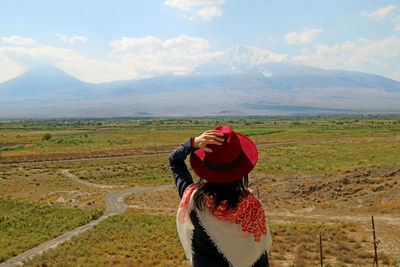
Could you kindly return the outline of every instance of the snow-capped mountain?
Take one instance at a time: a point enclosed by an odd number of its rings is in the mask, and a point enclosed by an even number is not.
[[[226,52],[204,64],[196,68],[193,72],[195,74],[203,74],[201,75],[210,74],[239,74],[259,72],[260,73],[266,73],[267,76],[274,71],[278,71],[283,68],[290,68],[299,65],[292,61],[285,55],[280,55],[270,51],[248,46],[238,45],[226,51]]]
[[[0,117],[63,117],[102,116],[170,115],[269,114],[316,113],[365,112],[400,112],[400,82],[376,75],[358,72],[341,70],[327,70],[299,64],[283,55],[279,55],[267,50],[244,46],[236,46],[206,63],[196,68],[189,75],[165,75],[151,78],[98,84],[85,83],[52,66],[33,69],[15,78],[0,84]]]

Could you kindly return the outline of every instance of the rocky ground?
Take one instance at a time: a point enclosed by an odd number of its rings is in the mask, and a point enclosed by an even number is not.
[[[375,167],[363,167],[345,171],[340,173],[308,176],[276,177],[258,175],[253,177],[251,185],[255,192],[267,207],[289,209],[307,208],[324,209],[337,209],[349,211],[356,213],[372,212],[385,213],[400,212],[400,166],[377,166]]]
[[[379,244],[378,249],[380,263],[384,266],[395,265],[395,259],[400,259],[400,166],[374,166],[353,169],[338,173],[319,175],[282,177],[263,175],[252,175],[250,186],[263,203],[271,229],[274,244],[270,256],[271,266],[317,266],[319,262],[319,233],[322,233],[325,266],[357,266],[373,264],[373,249],[371,223],[371,215],[375,218],[376,233]],[[148,193],[128,196],[125,201],[128,205],[142,213],[160,213],[175,214],[179,199],[175,188],[171,187]]]
[[[400,166],[374,166],[353,169],[338,173],[308,176],[280,177],[275,177],[264,175],[252,176],[252,187],[263,203],[271,223],[289,223],[300,221],[309,224],[329,225],[339,222],[343,224],[343,232],[344,236],[340,238],[343,248],[338,247],[335,241],[325,243],[331,253],[327,255],[330,264],[339,266],[346,265],[354,266],[372,262],[373,252],[371,220],[371,215],[375,218],[376,233],[379,244],[378,251],[383,264],[394,264],[395,260],[400,258]],[[297,248],[284,256],[280,255],[281,260],[275,261],[275,264],[283,264],[289,260],[297,262],[296,266],[308,266],[307,263],[317,263],[316,251],[305,251],[305,253],[313,254],[314,259],[310,258],[299,260],[296,251],[299,243],[292,243]],[[275,232],[278,242],[274,243],[280,247],[285,247],[286,242],[279,242],[280,232]],[[275,252],[281,254],[279,250]],[[341,255],[342,259],[336,255]]]

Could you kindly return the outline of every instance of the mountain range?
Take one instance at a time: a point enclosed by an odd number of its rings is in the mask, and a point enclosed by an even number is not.
[[[299,64],[285,57],[260,49],[244,46],[237,46],[184,75],[164,75],[151,78],[118,81],[96,84],[80,81],[54,66],[48,66],[33,68],[13,79],[0,83],[0,118],[37,117],[102,117],[125,116],[191,116],[214,115],[268,115],[306,113],[310,114],[341,113],[369,113],[400,112],[400,82],[376,75],[359,72],[340,70],[328,70]]]

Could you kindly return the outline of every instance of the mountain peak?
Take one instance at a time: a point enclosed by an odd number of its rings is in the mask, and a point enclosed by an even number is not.
[[[21,78],[22,76],[29,77],[33,77],[37,78],[42,77],[52,77],[57,76],[58,78],[63,77],[71,79],[79,80],[66,73],[66,72],[53,65],[41,65],[43,66],[39,66],[32,68],[29,69],[20,76]]]
[[[225,74],[229,73],[233,74],[242,73],[270,73],[272,69],[280,68],[284,67],[297,65],[285,55],[277,54],[269,50],[243,45],[238,45],[229,49],[221,55],[198,67],[194,71],[194,73],[199,74],[213,73],[214,74]]]
[[[247,65],[252,67],[264,64],[271,63],[277,63],[288,62],[288,56],[274,53],[269,50],[246,46],[244,45],[239,45],[231,48],[225,53],[216,59],[226,63],[228,62],[232,65]]]
[[[22,96],[34,96],[44,94],[54,94],[57,92],[84,85],[88,84],[81,81],[68,74],[62,70],[52,65],[47,65],[45,66],[41,66],[29,69],[24,73],[17,77],[9,80],[1,84],[0,88],[6,92],[11,96],[15,97]]]

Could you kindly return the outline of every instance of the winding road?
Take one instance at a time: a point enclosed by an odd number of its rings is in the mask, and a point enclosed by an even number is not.
[[[36,255],[41,253],[49,249],[57,247],[61,243],[71,239],[73,237],[91,228],[107,218],[111,216],[119,214],[124,212],[127,207],[123,200],[125,196],[132,194],[147,192],[156,190],[172,186],[170,185],[161,185],[163,186],[149,187],[135,187],[122,190],[118,191],[112,193],[107,196],[105,201],[106,209],[105,213],[97,219],[90,222],[53,239],[49,240],[10,259],[0,264],[0,267],[6,267],[18,265],[22,265],[24,261],[29,259]],[[116,186],[107,186],[95,184],[80,180],[80,179],[66,170],[61,170],[65,175],[74,181],[93,187],[98,188],[110,188]]]

